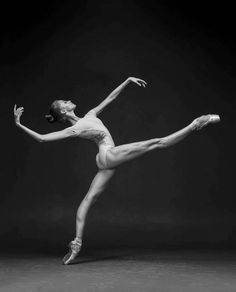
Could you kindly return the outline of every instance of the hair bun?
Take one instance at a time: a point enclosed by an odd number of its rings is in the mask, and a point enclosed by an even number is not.
[[[55,122],[55,121],[54,117],[50,114],[46,115],[45,116],[45,117],[49,123],[51,123]]]

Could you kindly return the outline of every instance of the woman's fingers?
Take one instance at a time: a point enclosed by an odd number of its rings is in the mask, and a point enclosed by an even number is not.
[[[138,85],[144,87],[146,87],[147,83],[147,82],[139,78],[131,77],[130,76],[130,80],[137,84]]]
[[[146,87],[146,83],[141,80],[140,79],[137,83],[140,85],[138,86]]]
[[[139,78],[136,78],[136,80],[141,82],[145,84],[146,84],[148,83],[144,80]]]
[[[145,82],[141,82],[142,86],[145,87],[146,87],[146,83]]]
[[[141,79],[137,79],[137,83],[138,82],[140,86],[145,87],[146,87],[147,83],[147,82]]]
[[[19,118],[22,114],[24,110],[24,107],[19,107],[18,109],[16,104],[15,103],[14,110],[14,114],[17,118],[17,115]]]
[[[14,114],[18,113],[17,112],[17,107],[15,103],[14,110]]]
[[[22,107],[16,108],[16,106],[15,104],[14,110],[15,112],[24,111],[24,107]]]
[[[146,85],[147,85],[147,82],[141,79],[139,79],[140,81]]]

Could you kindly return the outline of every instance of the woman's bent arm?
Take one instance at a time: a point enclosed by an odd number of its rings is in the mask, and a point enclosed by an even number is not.
[[[17,108],[16,104],[14,107],[14,112],[15,124],[25,132],[33,138],[39,142],[46,142],[58,140],[67,138],[73,136],[75,133],[75,131],[70,127],[63,130],[46,134],[43,134],[43,135],[36,132],[21,124],[20,119],[24,110],[24,108],[22,107]]]
[[[64,129],[60,131],[50,133],[46,134],[40,134],[19,123],[20,124],[15,124],[19,127],[33,138],[39,142],[47,142],[59,140],[67,138],[72,136],[74,132],[73,131],[72,129],[68,128]]]
[[[129,77],[121,84],[109,94],[107,98],[101,102],[98,106],[92,109],[95,113],[96,115],[100,113],[103,109],[115,99],[127,85],[131,82],[133,82],[139,85],[144,87],[146,86],[146,82],[144,80],[133,77]]]
[[[22,129],[22,130],[28,134],[33,138],[39,142],[43,142],[43,139],[41,134],[39,134],[32,130],[19,123],[16,123],[16,127],[17,126]]]

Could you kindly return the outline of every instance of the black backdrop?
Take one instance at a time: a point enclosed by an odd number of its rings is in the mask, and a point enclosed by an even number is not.
[[[40,133],[45,133],[61,129],[61,125],[49,125],[44,118],[52,101],[57,98],[70,99],[78,105],[76,113],[80,116],[103,100],[112,90],[129,76],[141,77],[149,83],[146,89],[130,85],[100,116],[113,135],[116,144],[120,144],[164,136],[185,126],[198,116],[207,113],[219,113],[223,122],[195,133],[174,147],[150,153],[119,168],[108,189],[99,199],[90,211],[85,231],[86,246],[190,246],[233,247],[236,240],[236,205],[234,179],[235,145],[235,43],[235,34],[233,26],[233,7],[227,6],[227,1],[221,5],[198,1],[189,3],[170,1],[89,1],[77,2],[63,1],[44,5],[40,2],[31,4],[5,4],[1,11],[1,38],[0,57],[1,153],[0,242],[2,246],[14,246],[40,249],[50,247],[63,247],[75,236],[75,218],[77,207],[84,196],[96,171],[95,158],[97,148],[91,142],[80,140],[71,140],[40,144],[15,127],[13,120],[13,107],[15,103],[26,108],[21,120],[23,124]]]

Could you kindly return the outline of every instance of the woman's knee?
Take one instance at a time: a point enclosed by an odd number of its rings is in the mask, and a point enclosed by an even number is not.
[[[83,222],[86,215],[91,206],[95,203],[98,198],[99,194],[97,193],[93,194],[86,195],[79,207],[77,211],[77,221],[79,221]]]

